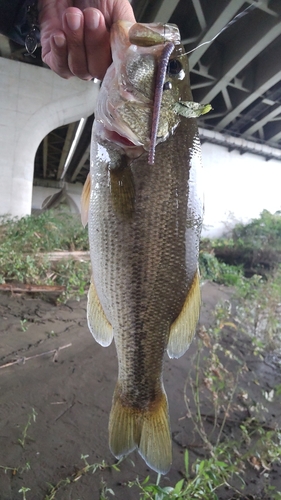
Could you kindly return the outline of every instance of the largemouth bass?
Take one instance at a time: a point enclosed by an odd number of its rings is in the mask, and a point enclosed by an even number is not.
[[[172,459],[168,404],[163,384],[163,359],[166,351],[171,358],[182,356],[189,346],[195,331],[200,309],[200,296],[198,270],[198,257],[203,207],[200,183],[201,153],[196,120],[182,116],[181,107],[194,109],[189,81],[188,64],[177,27],[173,25],[151,24],[135,24],[119,21],[111,29],[112,63],[104,79],[98,99],[92,136],[90,172],[82,196],[82,220],[89,225],[89,235],[92,270],[92,280],[88,295],[87,315],[89,328],[97,342],[107,347],[114,337],[118,359],[118,376],[109,421],[109,442],[112,453],[119,459],[136,448],[149,466],[160,473],[165,473],[170,469]]]

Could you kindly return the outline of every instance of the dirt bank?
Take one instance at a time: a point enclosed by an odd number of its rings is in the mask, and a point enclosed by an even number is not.
[[[117,375],[117,362],[114,345],[103,349],[93,339],[87,328],[86,317],[86,300],[59,305],[34,297],[0,294],[0,366],[17,360],[17,363],[0,369],[0,467],[0,500],[17,500],[23,498],[22,487],[31,489],[26,492],[26,500],[44,500],[50,484],[54,485],[68,477],[72,477],[84,465],[80,454],[89,455],[87,460],[91,464],[98,462],[115,463],[108,447],[107,426],[112,397]],[[167,477],[162,479],[162,484],[174,484],[181,478],[184,467],[183,457],[186,446],[190,451],[190,463],[204,454],[204,450],[194,431],[192,421],[186,417],[186,408],[183,395],[185,382],[189,371],[190,360],[196,349],[196,341],[189,350],[180,360],[165,360],[164,381],[169,400],[173,443],[173,466]],[[78,480],[59,489],[55,496],[56,500],[98,500],[102,480],[106,481],[108,488],[113,488],[117,500],[132,500],[140,497],[135,488],[129,489],[125,484],[138,475],[143,480],[149,473],[151,480],[156,480],[156,474],[150,471],[135,451],[130,455],[135,467],[128,458],[120,465],[121,471],[103,470],[95,474],[87,473]],[[267,391],[281,383],[281,371],[271,358],[260,360],[253,355],[250,341],[231,329],[225,334],[225,343],[234,344],[236,349],[243,353],[248,370],[243,377],[244,387],[255,394],[255,383],[259,383]],[[209,283],[203,285],[203,303],[200,324],[208,327],[213,321],[212,313],[218,300],[229,300],[232,290]],[[250,466],[244,477],[246,485],[243,498],[264,498],[263,490],[267,474]],[[279,402],[271,402],[266,419],[269,427],[281,421],[281,411]],[[281,492],[281,469],[276,466],[271,473],[271,483]],[[235,433],[235,427],[242,417],[238,415],[237,419],[224,428],[231,438]],[[220,490],[220,499],[233,498],[233,494],[224,488]],[[211,409],[206,398],[205,414],[210,414]],[[36,413],[36,421],[33,421],[33,408]],[[24,428],[30,423],[25,436]],[[21,438],[23,446],[18,442]]]

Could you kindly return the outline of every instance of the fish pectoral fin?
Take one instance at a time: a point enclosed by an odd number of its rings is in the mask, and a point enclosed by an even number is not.
[[[113,337],[113,330],[111,325],[108,321],[106,317],[96,291],[95,286],[93,282],[91,282],[88,294],[87,313],[88,327],[96,341],[101,345],[105,347],[109,346],[111,344]]]
[[[200,312],[200,306],[201,302],[200,295],[200,283],[199,272],[196,272],[190,289],[187,296],[182,310],[177,318],[171,326],[167,350],[167,352],[170,358],[179,358],[186,352],[194,336]]]
[[[84,184],[81,197],[81,220],[84,227],[87,225],[88,221],[89,208],[90,200],[91,186],[91,182],[90,173],[89,173]]]
[[[109,421],[109,444],[112,452],[116,458],[121,458],[137,448],[140,454],[150,468],[161,474],[166,474],[171,467],[172,459],[172,449],[168,410],[168,404],[165,392],[163,391],[158,399],[147,410],[142,410],[123,405],[118,393],[118,384],[114,394],[112,409]]]

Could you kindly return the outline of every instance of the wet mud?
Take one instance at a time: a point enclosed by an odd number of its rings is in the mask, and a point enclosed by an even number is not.
[[[86,319],[86,298],[79,302],[71,301],[64,305],[56,305],[54,301],[23,295],[0,294],[0,500],[19,500],[23,498],[22,488],[30,488],[26,493],[26,500],[44,500],[51,486],[70,478],[72,482],[60,487],[53,498],[60,500],[99,500],[103,481],[114,491],[116,500],[134,500],[139,498],[139,491],[134,487],[129,489],[127,483],[138,477],[142,480],[149,474],[151,481],[156,481],[157,474],[150,470],[135,451],[120,466],[120,472],[110,469],[99,470],[94,475],[90,472],[77,476],[85,465],[80,455],[88,455],[87,463],[114,463],[114,458],[109,451],[107,428],[112,396],[117,376],[117,361],[114,345],[104,349],[94,341],[88,329]],[[184,388],[191,366],[191,359],[196,353],[198,341],[194,341],[188,352],[179,360],[165,359],[164,382],[169,401],[173,444],[173,464],[171,470],[161,481],[162,485],[174,485],[184,475],[184,451],[189,448],[190,463],[206,455],[202,442],[196,433],[191,419],[187,417],[187,411],[184,399]],[[241,395],[246,390],[252,402],[261,396],[261,388],[268,393],[281,382],[281,360],[272,353],[262,359],[254,355],[251,340],[241,333],[229,327],[225,331],[223,342],[224,347],[231,346],[243,359],[247,367],[241,380]],[[219,489],[219,498],[270,499],[264,492],[269,472],[249,464],[243,475],[245,485],[243,496],[236,495],[226,487]],[[218,301],[231,300],[231,290],[222,286],[207,283],[202,287],[203,303],[199,327],[209,328],[214,320],[213,311]],[[226,440],[236,438],[242,420],[250,416],[249,404],[242,397],[236,413],[232,412],[224,427],[222,438]],[[264,426],[269,429],[281,423],[280,401],[275,399],[270,402],[263,401],[268,410],[264,416]],[[207,390],[202,396],[201,411],[207,431],[214,428],[214,420],[212,403]],[[270,472],[270,483],[281,492],[281,467],[275,464]],[[191,399],[190,387],[187,383],[187,397]],[[219,433],[220,418],[214,432]],[[227,360],[229,370],[232,360]],[[236,486],[239,491],[241,486],[238,481]]]

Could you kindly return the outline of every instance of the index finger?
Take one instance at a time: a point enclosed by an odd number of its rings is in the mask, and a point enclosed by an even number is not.
[[[87,8],[83,11],[84,17],[84,40],[86,52],[88,71],[92,76],[99,79],[103,78],[107,69],[111,63],[110,36],[106,26],[104,17],[100,11],[94,8]]]
[[[91,77],[88,71],[87,62],[87,58],[84,40],[84,17],[82,11],[79,9],[74,7],[70,7],[63,13],[63,29],[66,35],[68,54],[68,65],[72,74],[77,76],[82,79],[90,79]]]

